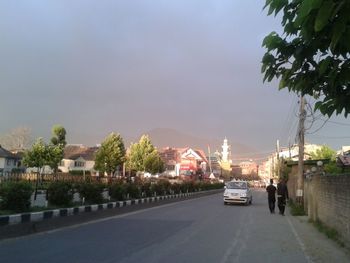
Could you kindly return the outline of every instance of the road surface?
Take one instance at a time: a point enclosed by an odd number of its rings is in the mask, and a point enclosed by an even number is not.
[[[96,220],[91,222],[24,237],[0,241],[0,259],[2,263],[8,262],[59,263],[78,262],[87,263],[91,262],[112,263],[118,262],[129,263],[165,262],[169,263],[202,262],[224,263],[233,262],[241,263],[264,262],[289,262],[294,263],[327,262],[331,259],[335,262],[350,262],[349,256],[340,248],[315,230],[309,223],[301,222],[288,214],[284,216],[269,213],[266,194],[263,190],[254,190],[253,195],[253,205],[249,206],[239,205],[223,205],[222,194],[217,194],[137,211],[113,217]]]

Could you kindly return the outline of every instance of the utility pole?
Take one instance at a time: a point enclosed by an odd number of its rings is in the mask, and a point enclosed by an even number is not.
[[[277,160],[277,176],[279,180],[280,178],[280,168],[281,168],[279,155],[280,149],[279,144],[279,140],[277,140],[276,148]]]
[[[305,104],[305,100],[303,95],[301,95],[300,98],[300,106],[299,119],[298,140],[299,153],[298,166],[298,171],[297,190],[296,197],[299,205],[303,205],[303,201],[304,179],[304,132],[305,134],[304,124],[306,117]]]

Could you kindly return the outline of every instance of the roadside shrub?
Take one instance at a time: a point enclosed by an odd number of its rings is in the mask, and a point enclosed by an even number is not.
[[[119,183],[114,183],[110,185],[108,189],[109,193],[109,194],[113,200],[117,201],[121,201],[125,200],[126,190],[125,184],[117,182]]]
[[[33,186],[28,182],[21,181],[17,182],[7,182],[0,184],[0,198],[1,196],[0,208],[6,210],[11,210],[17,212],[24,212],[29,210],[31,203],[30,199],[33,191]]]
[[[173,183],[171,186],[171,190],[175,193],[173,194],[179,194],[181,189],[181,185],[177,183]]]
[[[304,206],[297,203],[294,203],[290,198],[288,202],[288,203],[290,207],[290,211],[291,215],[296,216],[303,216],[305,215]]]
[[[103,201],[103,196],[102,196],[104,188],[104,185],[100,183],[85,182],[78,185],[77,186],[77,190],[79,193],[81,200],[84,196],[85,200],[85,202],[92,204],[96,204],[104,202]]]
[[[55,181],[57,182],[52,182],[48,187],[48,200],[50,204],[60,206],[68,206],[72,203],[73,197],[73,193],[72,186],[69,182],[59,181]]]
[[[129,194],[129,198],[133,199],[137,199],[141,197],[141,192],[137,184],[133,183],[128,183],[126,186],[126,193]]]
[[[193,192],[197,189],[194,182],[183,182],[181,185],[181,192],[184,193],[189,192]]]
[[[146,197],[151,197],[153,194],[151,186],[151,183],[149,182],[144,182],[141,186],[141,192],[143,192]]]

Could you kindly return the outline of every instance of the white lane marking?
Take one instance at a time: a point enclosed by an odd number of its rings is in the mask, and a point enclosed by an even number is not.
[[[307,262],[312,263],[313,263],[312,259],[309,257],[306,251],[306,248],[300,237],[294,227],[292,223],[288,217],[287,216],[287,220],[292,231],[302,250],[305,257],[307,261]]]
[[[225,252],[225,253],[220,262],[221,263],[226,263],[236,247],[237,244],[239,240],[239,237],[241,233],[241,228],[239,228],[235,235],[232,243],[229,247]]]

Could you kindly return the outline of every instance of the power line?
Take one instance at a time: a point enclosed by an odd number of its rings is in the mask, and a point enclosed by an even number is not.
[[[350,124],[338,122],[334,121],[328,120],[329,123],[331,123],[344,126],[350,126]]]
[[[333,136],[317,135],[312,135],[312,137],[319,138],[334,139],[349,139],[350,137],[350,136]]]

